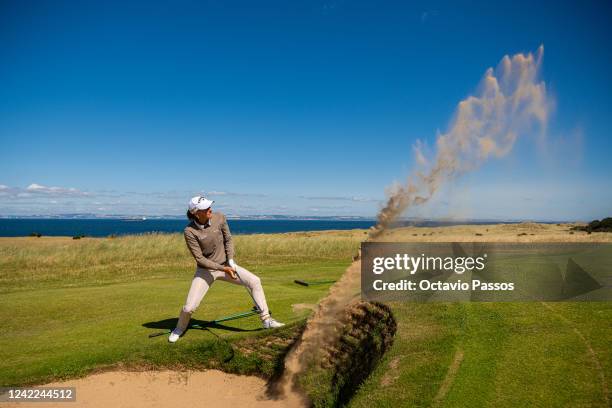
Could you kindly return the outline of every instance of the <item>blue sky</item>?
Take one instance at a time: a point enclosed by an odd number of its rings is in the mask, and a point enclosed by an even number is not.
[[[382,1],[236,2],[230,1],[190,2],[5,2],[0,9],[0,215],[89,212],[101,214],[182,214],[191,195],[203,191],[215,198],[218,208],[230,214],[354,215],[374,216],[385,200],[385,188],[395,181],[403,182],[414,167],[412,148],[417,139],[434,144],[437,132],[445,132],[458,102],[472,94],[487,67],[495,66],[504,55],[535,51],[542,43],[545,49],[541,77],[555,103],[545,143],[537,143],[528,135],[522,135],[513,152],[446,186],[429,205],[409,210],[407,215],[427,217],[565,220],[588,220],[612,215],[611,111],[612,104],[610,3],[603,2],[388,2]]]

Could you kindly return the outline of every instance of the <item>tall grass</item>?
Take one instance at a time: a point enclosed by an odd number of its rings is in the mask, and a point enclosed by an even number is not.
[[[0,292],[38,287],[64,287],[111,283],[148,279],[183,276],[193,271],[195,263],[184,242],[182,234],[147,234],[112,238],[87,238],[78,240],[62,237],[24,238],[0,238]],[[330,260],[346,260],[356,253],[359,243],[366,236],[362,230],[349,231],[243,235],[234,237],[237,261],[251,268]]]

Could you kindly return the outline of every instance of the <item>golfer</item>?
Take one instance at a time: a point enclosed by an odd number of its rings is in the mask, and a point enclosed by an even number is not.
[[[186,243],[197,264],[195,273],[185,304],[182,308],[177,326],[171,333],[168,340],[172,343],[176,342],[186,329],[192,316],[210,287],[217,280],[221,280],[239,285],[244,285],[251,294],[259,312],[263,327],[267,329],[280,327],[285,325],[271,318],[260,278],[246,269],[236,264],[234,260],[234,248],[226,217],[220,212],[213,213],[212,208],[213,201],[197,195],[190,200],[187,216],[191,221],[184,231]]]

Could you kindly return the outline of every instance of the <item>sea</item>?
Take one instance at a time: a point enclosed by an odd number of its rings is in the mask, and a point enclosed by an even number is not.
[[[90,219],[80,218],[0,218],[0,237],[15,237],[36,235],[45,236],[76,236],[101,237],[158,233],[181,233],[188,223],[187,219],[161,219],[155,218],[149,219],[131,218],[127,219],[107,218],[94,218]],[[278,233],[335,230],[368,229],[375,225],[375,220],[362,219],[227,219],[232,234]],[[396,226],[421,226],[428,227],[470,224],[484,225],[502,223],[514,224],[520,221],[480,220],[445,221],[433,220],[399,221]],[[539,221],[547,223],[554,223],[551,221]]]
[[[0,220],[0,237],[14,237],[35,235],[48,236],[80,236],[101,237],[155,233],[181,233],[189,221],[180,219],[148,219],[144,220],[120,219],[50,219],[38,218],[18,219],[9,218]],[[229,219],[228,223],[232,234],[283,233],[288,232],[334,230],[367,229],[375,224],[374,220],[322,220],[268,219],[263,220]]]

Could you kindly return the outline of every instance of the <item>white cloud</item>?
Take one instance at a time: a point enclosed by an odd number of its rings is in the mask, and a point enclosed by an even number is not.
[[[27,188],[15,187],[10,187],[4,184],[0,185],[0,197],[10,200],[14,200],[35,199],[42,196],[55,198],[70,197],[89,197],[93,195],[88,192],[84,192],[73,188],[53,187],[49,187],[35,183],[31,183]]]
[[[266,194],[254,193],[239,193],[235,192],[219,191],[211,191],[207,193],[203,193],[204,196],[217,196],[238,197],[267,197],[267,195]]]
[[[438,15],[438,11],[436,10],[427,10],[422,12],[420,17],[421,23],[425,23],[430,17],[433,17]]]
[[[308,200],[341,201],[364,202],[378,202],[382,200],[375,199],[366,197],[352,196],[301,196],[299,197]]]
[[[39,183],[32,183],[22,187],[11,187],[0,183],[0,216],[41,214],[52,215],[87,213],[99,215],[184,215],[187,198],[202,192],[197,190],[181,190],[146,192],[108,190],[104,191],[83,191],[69,187],[43,185]],[[214,197],[217,201],[215,208],[228,214],[243,216],[273,214],[302,215],[315,211],[322,215],[371,215],[375,213],[378,200],[360,196],[334,197],[307,197],[307,202],[303,197],[280,195],[275,196],[264,193],[248,193],[214,190],[205,195]]]
[[[42,185],[36,183],[32,183],[24,190],[29,193],[39,194],[43,194],[57,196],[89,196],[91,193],[80,191],[74,188],[54,187],[50,187]]]

